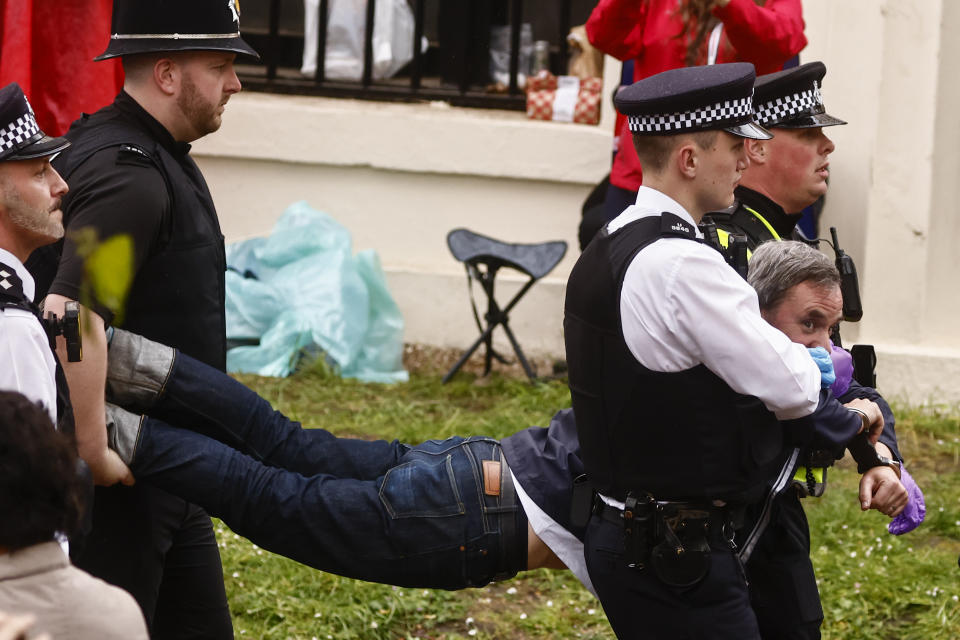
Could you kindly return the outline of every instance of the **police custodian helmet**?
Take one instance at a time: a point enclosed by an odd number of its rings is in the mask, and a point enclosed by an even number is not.
[[[6,161],[25,160],[50,156],[67,148],[71,144],[66,138],[47,136],[40,128],[35,118],[34,113],[21,88],[17,83],[12,83],[0,89],[0,162]]]
[[[627,117],[629,129],[636,136],[661,136],[681,133],[721,129],[738,136],[759,139],[769,139],[772,135],[755,122],[752,97],[755,78],[754,66],[749,63],[729,63],[714,65],[677,68],[652,75],[618,91],[614,99],[617,110]]]
[[[240,11],[239,0],[113,0],[113,9],[110,42],[104,53],[94,59],[98,61],[121,56],[143,53],[204,50],[234,52],[259,58],[258,53],[241,38],[239,24]]]
[[[758,121],[765,127],[796,128],[812,128],[847,124],[846,122],[826,113],[820,90],[826,69],[822,62],[815,61],[792,68],[758,77],[755,84],[754,103]]]

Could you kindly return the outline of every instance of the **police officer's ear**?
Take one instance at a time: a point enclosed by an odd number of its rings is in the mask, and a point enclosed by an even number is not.
[[[700,150],[695,141],[689,137],[685,136],[680,139],[671,157],[681,174],[685,177],[691,179],[695,179],[700,160]]]
[[[175,58],[168,56],[156,58],[153,65],[153,80],[159,90],[164,94],[170,96],[174,95],[179,91],[182,73],[182,68]]]
[[[744,141],[745,152],[751,164],[764,164],[768,161],[769,153],[769,148],[768,141],[755,139],[745,138]]]

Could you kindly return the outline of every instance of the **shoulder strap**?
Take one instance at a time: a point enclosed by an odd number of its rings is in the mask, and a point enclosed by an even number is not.
[[[22,281],[13,267],[0,262],[0,309],[11,308],[15,308],[30,312],[36,315],[38,311],[35,305],[24,294]]]
[[[123,121],[117,114],[102,111],[92,115],[85,115],[72,126],[66,137],[71,140],[72,146],[59,156],[54,162],[55,168],[67,182],[75,170],[94,154],[109,148],[120,147],[116,164],[152,166],[157,170],[163,179],[168,196],[172,206],[175,200],[175,193],[171,179],[160,156],[159,143],[147,134]],[[171,233],[170,225],[172,221],[168,220],[164,226],[160,240],[160,246],[165,245]],[[95,136],[87,131],[95,127]]]
[[[152,164],[161,174],[167,186],[167,190],[172,200],[173,194],[169,177],[159,156],[159,143],[143,131],[127,124],[116,112],[102,111],[92,115],[85,115],[72,126],[66,136],[73,145],[58,157],[55,163],[60,174],[67,182],[74,171],[92,155],[107,148],[120,147],[134,156]],[[95,129],[94,135],[87,132],[91,129]]]
[[[617,230],[611,234],[610,258],[619,271],[616,275],[618,286],[622,283],[627,268],[637,253],[657,240],[670,237],[687,239],[699,242],[694,225],[674,214],[665,212],[658,216],[648,216],[632,222]],[[601,233],[608,233],[604,229]]]

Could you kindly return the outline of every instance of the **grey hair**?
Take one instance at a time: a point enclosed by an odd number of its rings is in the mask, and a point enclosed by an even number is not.
[[[832,261],[826,256],[806,243],[795,241],[770,241],[762,244],[753,251],[748,270],[748,282],[756,290],[761,310],[768,310],[780,303],[791,288],[803,282],[810,282],[816,286],[827,287],[840,285],[840,275]]]

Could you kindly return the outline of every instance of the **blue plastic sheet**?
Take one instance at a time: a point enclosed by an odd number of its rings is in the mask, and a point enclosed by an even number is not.
[[[353,255],[349,232],[329,216],[300,201],[287,208],[268,237],[252,239],[227,246],[226,317],[228,339],[259,340],[259,346],[238,346],[227,351],[227,370],[282,377],[291,374],[303,357],[320,353],[344,376],[371,382],[401,382],[409,378],[402,366],[403,318],[388,290],[378,256],[372,249]]]

